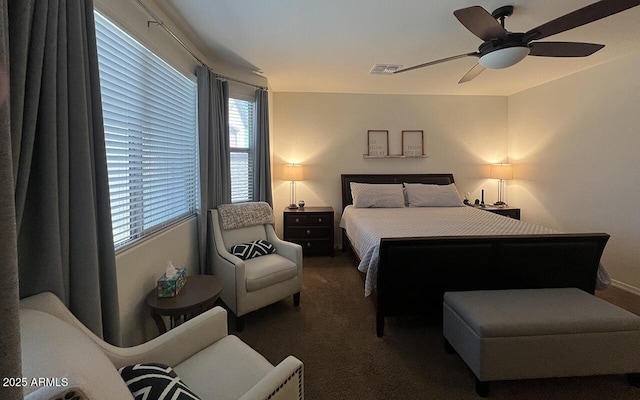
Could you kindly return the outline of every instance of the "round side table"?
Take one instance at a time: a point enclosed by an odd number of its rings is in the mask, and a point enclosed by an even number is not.
[[[159,298],[155,288],[148,294],[146,301],[151,310],[151,314],[158,328],[160,334],[166,333],[167,329],[162,316],[170,316],[171,328],[211,308],[219,296],[223,288],[221,279],[215,276],[209,275],[193,275],[187,277],[187,282],[176,297]]]

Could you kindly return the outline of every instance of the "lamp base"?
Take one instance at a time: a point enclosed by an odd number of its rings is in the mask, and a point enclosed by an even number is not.
[[[296,209],[300,208],[295,204],[294,205],[293,203],[289,205],[288,208],[291,209]]]
[[[498,201],[493,204],[496,208],[497,207],[503,208],[508,206],[507,203],[506,203],[502,201]]]

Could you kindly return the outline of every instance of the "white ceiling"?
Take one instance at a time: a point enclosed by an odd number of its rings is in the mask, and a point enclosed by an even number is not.
[[[594,0],[488,0],[484,1],[464,0],[201,0],[156,0],[157,4],[182,25],[215,55],[233,63],[258,71],[268,78],[271,89],[276,92],[320,92],[485,95],[509,95],[640,50],[640,6],[584,26],[544,39],[544,41],[575,41],[601,43],[607,46],[590,57],[573,59],[528,57],[517,65],[503,70],[487,70],[473,81],[458,85],[458,80],[478,61],[474,56],[392,76],[368,75],[374,63],[402,64],[406,67],[450,56],[476,51],[482,41],[460,24],[453,14],[454,10],[479,4],[490,12],[501,6],[510,4],[515,6],[514,14],[506,22],[507,31],[525,32],[541,24],[594,2]]]

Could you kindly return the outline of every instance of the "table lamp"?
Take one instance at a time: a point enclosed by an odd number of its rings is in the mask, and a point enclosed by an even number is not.
[[[504,181],[513,179],[513,169],[512,164],[492,164],[490,170],[490,178],[497,179],[499,180],[498,185],[498,201],[493,204],[496,206],[504,206],[508,205],[504,201]]]
[[[302,181],[304,178],[302,165],[290,164],[292,165],[285,165],[283,171],[283,180],[287,181],[291,181],[291,185],[290,204],[288,207],[290,209],[297,209],[298,207],[295,200],[295,181]]]

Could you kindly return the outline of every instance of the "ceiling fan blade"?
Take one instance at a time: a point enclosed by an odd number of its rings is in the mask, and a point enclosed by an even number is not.
[[[470,56],[474,56],[479,57],[479,53],[475,52],[471,53],[467,53],[458,55],[437,60],[421,64],[406,68],[394,71],[393,73],[396,74],[412,70],[429,66],[453,60]]]
[[[572,12],[539,26],[526,33],[525,37],[531,37],[531,40],[537,40],[563,32],[601,19],[628,9],[640,5],[640,0],[602,0]]]
[[[464,83],[470,81],[476,77],[486,69],[485,67],[478,63],[463,76],[458,83],[459,84]]]
[[[459,21],[470,31],[484,41],[488,41],[495,38],[500,38],[505,39],[507,36],[507,32],[490,13],[480,6],[473,6],[454,11],[454,14]]]
[[[559,57],[586,57],[596,52],[605,46],[601,44],[574,42],[537,42],[530,44],[530,50],[529,55],[534,56]]]

